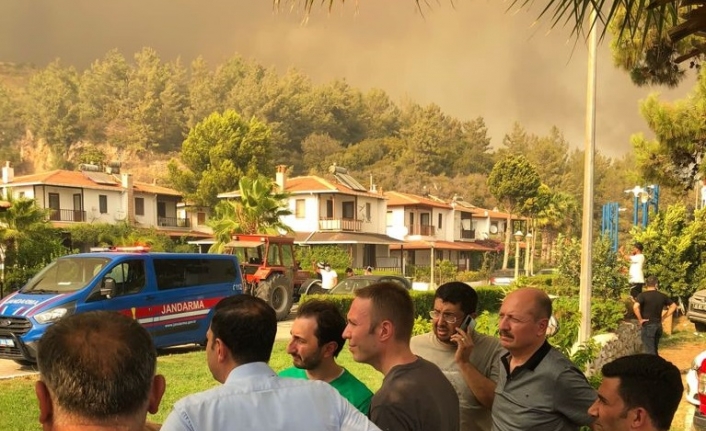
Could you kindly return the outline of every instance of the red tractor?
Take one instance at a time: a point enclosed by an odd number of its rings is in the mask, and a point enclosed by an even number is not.
[[[289,315],[293,302],[299,298],[301,286],[311,284],[313,277],[309,272],[300,269],[295,259],[293,238],[284,236],[275,236],[252,234],[238,234],[233,237],[226,247],[226,252],[237,256],[242,269],[244,293],[260,297],[273,307],[279,320],[283,320]]]

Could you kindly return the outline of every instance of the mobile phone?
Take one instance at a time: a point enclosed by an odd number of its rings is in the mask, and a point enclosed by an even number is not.
[[[465,318],[460,326],[460,329],[464,331],[473,330],[475,326],[476,322],[475,321],[469,313]]]

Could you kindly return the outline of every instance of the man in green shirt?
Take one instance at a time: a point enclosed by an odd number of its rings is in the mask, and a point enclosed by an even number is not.
[[[335,388],[339,393],[364,414],[368,415],[372,393],[364,384],[344,368],[337,364],[335,359],[343,348],[345,341],[342,336],[347,322],[333,302],[322,300],[310,300],[300,305],[291,329],[291,339],[287,347],[287,351],[292,357],[294,366],[280,372],[279,376],[286,377],[325,381]]]

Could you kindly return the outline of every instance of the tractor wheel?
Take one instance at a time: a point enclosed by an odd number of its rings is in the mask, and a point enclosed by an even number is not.
[[[706,332],[706,323],[700,322],[694,322],[695,328],[697,332]]]
[[[283,320],[289,315],[293,302],[293,288],[288,279],[281,274],[275,274],[266,280],[260,282],[257,291],[257,296],[267,302],[274,309],[278,321]]]

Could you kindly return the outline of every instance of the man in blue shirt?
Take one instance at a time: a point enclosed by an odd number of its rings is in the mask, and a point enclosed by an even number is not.
[[[326,382],[280,378],[267,364],[270,358],[277,328],[275,311],[262,299],[246,295],[239,295],[225,298],[216,305],[214,314],[207,336],[206,356],[209,369],[216,380],[223,384],[212,389],[185,397],[177,402],[162,427],[162,431],[204,431],[234,429],[242,429],[304,431],[314,430],[350,430],[373,431],[379,429]]]

